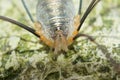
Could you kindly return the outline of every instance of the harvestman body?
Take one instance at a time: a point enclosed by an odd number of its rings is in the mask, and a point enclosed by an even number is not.
[[[75,17],[75,13],[74,9],[75,10],[73,5],[72,0],[44,0],[40,0],[37,6],[37,19],[38,21],[35,26],[36,26],[37,30],[36,28],[37,35],[38,33],[41,37],[41,40],[51,47],[55,49],[55,53],[57,53],[57,52],[62,50],[66,51],[68,50],[67,48],[72,42],[73,37],[78,33],[77,31],[78,25],[79,27],[80,16]]]
[[[62,50],[65,51],[69,50],[68,49],[68,46],[77,38],[81,36],[85,36],[89,38],[91,37],[84,35],[80,35],[82,34],[78,33],[83,23],[88,15],[94,7],[100,0],[92,0],[84,14],[83,14],[81,18],[80,19],[81,11],[81,4],[80,2],[78,14],[76,15],[75,16],[74,6],[72,0],[39,0],[38,4],[37,5],[37,12],[36,10],[37,17],[37,21],[35,22],[31,19],[34,22],[35,26],[35,30],[21,23],[6,17],[2,16],[0,16],[0,19],[10,22],[19,26],[25,29],[33,34],[38,37],[47,45],[53,48],[54,48],[54,53],[56,53]],[[23,3],[30,18],[31,18],[31,16],[28,9],[27,8],[24,3],[24,0],[21,0]],[[79,1],[82,2],[82,0]]]

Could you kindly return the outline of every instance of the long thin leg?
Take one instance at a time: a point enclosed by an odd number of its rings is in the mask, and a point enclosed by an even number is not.
[[[102,52],[106,57],[109,62],[112,67],[113,65],[113,70],[115,70],[118,74],[120,71],[120,63],[116,61],[113,57],[110,56],[111,52],[110,54],[109,52],[106,47],[107,46],[101,45],[95,41],[92,37],[84,34],[81,35],[85,37],[86,37],[91,40],[91,41],[97,45],[97,46]]]
[[[82,4],[82,0],[80,0],[79,5],[79,7],[78,14],[81,15]]]
[[[35,36],[40,37],[35,31],[35,30],[19,22],[9,18],[2,16],[0,16],[0,19],[14,24],[17,25],[22,28],[30,32],[35,35]]]
[[[26,5],[24,0],[21,0],[22,3],[30,19],[34,24],[34,20],[27,6],[28,5]]]
[[[97,45],[97,46],[102,52],[106,57],[109,62],[112,67],[113,65],[113,70],[115,70],[118,74],[120,71],[120,63],[118,62],[110,56],[111,52],[110,54],[109,52],[105,46],[103,45],[101,45],[94,40],[91,36],[85,34],[81,34],[79,33],[74,39],[74,40],[78,38],[76,37],[86,37],[90,40]]]
[[[108,52],[106,47],[103,45],[99,45],[101,44],[97,43],[93,37],[86,34],[82,34],[80,33],[72,39],[74,39],[74,40],[78,38],[79,37],[85,37],[89,39],[91,41],[96,44],[99,49],[104,53],[106,57],[110,59],[110,57],[109,52]]]
[[[92,0],[92,1],[85,12],[80,21],[80,24],[77,30],[79,31],[81,27],[88,15],[92,10],[94,7],[100,0]]]
[[[75,40],[80,37],[87,37],[89,40],[94,41],[94,39],[92,38],[93,37],[85,34],[80,33],[78,34],[72,39]]]

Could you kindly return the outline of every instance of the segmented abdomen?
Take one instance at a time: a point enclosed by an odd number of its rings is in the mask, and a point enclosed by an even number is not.
[[[73,21],[74,23],[73,19],[75,14],[74,7],[72,1],[73,0],[39,0],[39,2],[37,6],[37,18],[38,22],[40,22],[42,26],[43,33],[47,38],[51,38],[54,37],[54,33],[57,28],[60,27],[61,31],[62,29],[64,33],[67,37],[69,33],[70,36],[73,30],[74,30],[73,27]]]

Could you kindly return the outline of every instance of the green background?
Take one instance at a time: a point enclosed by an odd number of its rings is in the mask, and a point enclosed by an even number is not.
[[[102,52],[98,46],[89,40],[83,37],[81,37],[75,41],[74,42],[67,53],[63,54],[63,53],[59,54],[59,55],[56,61],[52,59],[54,55],[52,51],[46,46],[41,44],[40,40],[26,30],[22,29],[17,26],[7,22],[0,20],[0,80],[120,80],[119,76],[120,66],[120,0],[101,0],[101,1],[94,9],[87,18],[82,27],[80,31],[80,33],[89,34],[89,35],[94,37],[96,42],[103,46],[102,47]],[[0,0],[0,15],[5,16],[18,21],[34,28],[34,25],[30,20],[20,0]],[[36,1],[32,0],[26,0],[29,9],[35,21],[36,19],[36,11],[35,13],[37,0]],[[83,14],[90,2],[90,0],[83,0],[82,13]],[[79,0],[74,0],[75,9],[77,14]]]

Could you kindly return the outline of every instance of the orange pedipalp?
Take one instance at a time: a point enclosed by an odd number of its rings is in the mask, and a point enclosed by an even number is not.
[[[37,22],[34,23],[36,30],[36,34],[40,35],[40,40],[41,40],[47,45],[53,48],[54,46],[54,42],[53,42],[45,37],[43,33],[42,32],[41,28],[41,24]]]
[[[78,30],[77,30],[80,24],[80,15],[76,15],[74,18],[74,28],[75,28],[72,34],[72,36],[68,37],[67,41],[68,45],[71,45],[73,42],[73,38],[78,34]]]
[[[72,34],[72,36],[67,39],[68,46],[72,44],[73,43],[73,39],[78,33],[78,31],[76,29]]]

